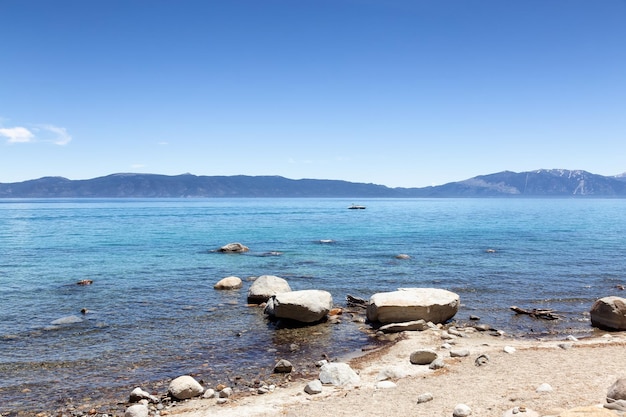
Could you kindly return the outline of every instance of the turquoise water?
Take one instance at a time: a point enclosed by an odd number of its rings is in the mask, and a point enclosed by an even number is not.
[[[371,342],[352,320],[298,332],[273,328],[258,309],[245,305],[249,278],[270,273],[287,279],[293,289],[323,289],[332,292],[335,304],[344,307],[346,294],[367,298],[374,293],[404,287],[438,287],[459,293],[463,304],[456,319],[465,322],[471,313],[497,328],[518,335],[588,335],[593,332],[586,314],[595,299],[609,295],[625,295],[616,288],[626,283],[626,200],[528,199],[380,199],[356,201],[367,206],[367,210],[346,210],[353,201],[338,199],[204,199],[130,200],[0,200],[0,411],[49,409],[62,405],[68,396],[97,398],[102,392],[125,399],[132,388],[192,373],[207,382],[225,381],[235,375],[254,377],[270,370],[278,356],[310,363],[325,354],[338,356],[357,350]],[[510,313],[511,304],[526,308],[552,308],[565,317],[557,322],[539,321]],[[229,274],[245,279],[244,289],[231,292],[216,292],[212,285]],[[249,245],[251,252],[240,255],[217,254],[214,250],[231,241]],[[83,322],[53,327],[52,321],[74,314]],[[91,286],[75,285],[82,278],[95,281]],[[400,252],[412,256],[409,260],[394,259]]]

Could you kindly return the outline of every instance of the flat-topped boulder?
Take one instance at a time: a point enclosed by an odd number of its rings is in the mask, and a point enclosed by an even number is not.
[[[614,296],[602,298],[596,301],[591,308],[590,313],[591,322],[594,327],[611,330],[626,330],[626,299]]]
[[[262,275],[255,280],[248,291],[247,297],[248,303],[255,304],[260,304],[265,302],[274,295],[286,292],[291,292],[291,289],[288,283],[285,279],[275,276],[269,275]]]
[[[265,313],[276,318],[293,320],[305,323],[313,323],[322,320],[329,312],[332,308],[333,302],[330,292],[319,290],[302,290],[280,293],[275,295],[270,298],[265,309]]]
[[[371,296],[367,309],[367,319],[373,322],[388,323],[396,323],[420,320],[435,323],[444,323],[452,318],[458,311],[460,303],[460,298],[458,294],[446,290],[433,288],[402,288],[396,291],[391,292],[377,293]]]

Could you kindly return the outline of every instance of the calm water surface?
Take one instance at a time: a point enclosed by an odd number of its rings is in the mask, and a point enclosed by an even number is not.
[[[238,375],[247,378],[263,377],[280,357],[307,364],[326,354],[336,357],[358,350],[372,342],[359,324],[346,319],[339,325],[324,324],[301,330],[277,329],[267,321],[259,309],[246,306],[248,278],[268,274],[286,278],[293,289],[323,289],[331,292],[336,305],[344,307],[346,294],[368,298],[374,293],[404,287],[438,287],[461,294],[462,307],[456,318],[465,322],[470,314],[481,316],[481,321],[517,335],[591,335],[587,313],[595,298],[620,294],[617,285],[626,283],[626,200],[525,199],[462,199],[360,200],[367,210],[346,210],[353,201],[337,199],[237,199],[131,200],[0,200],[0,412],[51,410],[69,401],[108,395],[124,400],[135,385],[151,386],[188,372],[211,384]],[[553,308],[565,317],[557,322],[543,322],[510,313],[511,304],[526,308]],[[219,279],[233,274],[247,282],[240,291],[218,292],[212,288]],[[249,254],[223,255],[212,250],[232,241],[250,246]],[[53,320],[78,315],[82,322],[55,326]],[[82,278],[95,281],[90,287],[75,285]],[[412,256],[407,260],[394,259],[400,252]]]

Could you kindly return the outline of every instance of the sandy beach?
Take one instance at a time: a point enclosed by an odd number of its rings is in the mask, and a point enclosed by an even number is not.
[[[401,340],[390,346],[351,360],[350,365],[360,375],[360,382],[357,386],[343,387],[324,386],[321,394],[308,395],[303,390],[308,381],[295,381],[270,393],[261,395],[234,395],[224,404],[217,404],[215,399],[198,399],[180,403],[160,413],[180,417],[223,416],[317,416],[321,415],[348,416],[452,416],[456,405],[465,404],[472,410],[472,416],[501,416],[516,407],[523,411],[515,415],[564,416],[619,416],[624,414],[603,408],[608,388],[620,377],[626,377],[626,332],[605,333],[597,337],[578,340],[541,340],[515,339],[504,335],[498,336],[468,328],[460,329],[461,335],[450,339],[442,340],[443,331],[437,330],[404,333]],[[409,359],[411,352],[423,348],[435,349],[447,366],[438,370],[432,370],[426,365],[412,365]],[[382,388],[377,386],[384,370],[394,370],[396,377],[390,379],[396,387]],[[469,357],[450,357],[451,350],[468,350]],[[418,404],[418,396],[427,393],[432,394],[432,400]],[[476,365],[476,359],[483,354],[489,358],[480,366]],[[537,392],[542,383],[549,385],[549,392]],[[571,411],[585,406],[587,411]]]

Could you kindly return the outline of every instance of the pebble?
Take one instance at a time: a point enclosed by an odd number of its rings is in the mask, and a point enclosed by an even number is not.
[[[136,404],[127,408],[124,414],[125,417],[148,417],[149,413],[149,410],[147,406],[143,404]]]
[[[553,388],[547,383],[542,383],[536,390],[536,392],[541,393],[553,392]]]
[[[376,388],[379,389],[387,389],[396,388],[397,386],[394,382],[387,380],[383,380],[385,381],[380,381],[376,383]]]
[[[459,404],[455,406],[453,413],[453,417],[465,417],[469,416],[473,413],[472,412],[470,407],[464,404]]]
[[[433,394],[429,392],[425,393],[424,393],[418,396],[417,401],[418,405],[419,404],[431,401],[434,399]]]
[[[475,363],[476,366],[482,366],[488,364],[489,360],[489,359],[488,355],[484,354],[482,354],[476,358]]]
[[[510,354],[512,354],[516,352],[516,349],[514,347],[510,346],[505,346],[503,349],[504,352]]]
[[[437,358],[429,365],[429,369],[434,370],[441,369],[445,367],[445,363],[442,358]]]
[[[315,380],[310,382],[305,386],[304,390],[307,394],[312,395],[318,394],[322,392],[323,387],[321,381],[319,380]]]
[[[470,354],[469,350],[465,349],[459,349],[455,350],[451,350],[450,352],[450,356],[453,357],[466,357],[470,355]]]

